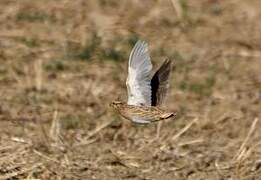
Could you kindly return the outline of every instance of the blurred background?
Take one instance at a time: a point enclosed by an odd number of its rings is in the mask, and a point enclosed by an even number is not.
[[[261,99],[261,2],[257,0],[202,0],[198,1],[186,0],[128,0],[78,0],[74,1],[64,0],[46,0],[28,1],[0,0],[0,179],[168,179],[259,179],[261,175],[261,135],[260,131]],[[110,102],[117,99],[126,100],[126,89],[127,65],[129,53],[138,39],[147,41],[155,70],[167,57],[174,62],[171,78],[171,87],[164,110],[178,111],[178,119],[165,121],[162,125],[159,137],[156,136],[156,125],[138,126],[119,117],[109,106]]]

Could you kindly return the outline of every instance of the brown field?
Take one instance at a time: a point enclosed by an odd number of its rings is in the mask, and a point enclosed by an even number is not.
[[[101,179],[108,180],[113,179],[180,180],[184,179],[193,180],[248,180],[261,179],[261,34],[261,0],[203,0],[199,1],[179,0],[152,1],[82,0],[71,1],[65,0],[21,0],[0,0],[0,179]],[[125,80],[127,76],[127,62],[130,51],[137,39],[142,39],[148,41],[154,67],[158,67],[167,56],[174,62],[171,78],[171,89],[164,108],[169,111],[178,111],[178,118],[162,122],[159,136],[157,136],[157,124],[142,126],[133,124],[117,115],[109,106],[110,102],[117,99],[126,100]]]

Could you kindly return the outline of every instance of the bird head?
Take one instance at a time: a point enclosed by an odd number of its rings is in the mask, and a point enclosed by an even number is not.
[[[112,107],[116,109],[120,108],[119,107],[123,105],[123,102],[119,101],[114,101],[109,105]]]

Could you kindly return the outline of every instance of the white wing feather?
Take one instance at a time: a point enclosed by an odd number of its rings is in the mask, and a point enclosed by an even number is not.
[[[128,76],[126,83],[128,91],[128,104],[131,105],[135,105],[140,106],[144,105],[147,106],[151,106],[151,87],[150,83],[151,79],[150,76],[152,68],[151,60],[149,55],[148,48],[148,44],[143,41],[138,41],[135,45],[131,52],[129,59]]]

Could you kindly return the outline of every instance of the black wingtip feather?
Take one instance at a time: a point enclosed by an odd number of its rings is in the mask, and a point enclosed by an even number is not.
[[[154,75],[151,80],[151,88],[152,92],[151,97],[151,106],[155,106],[159,105],[159,99],[160,101],[159,92],[158,94],[160,83],[168,81],[171,69],[171,61],[168,59],[166,59],[161,66]]]

